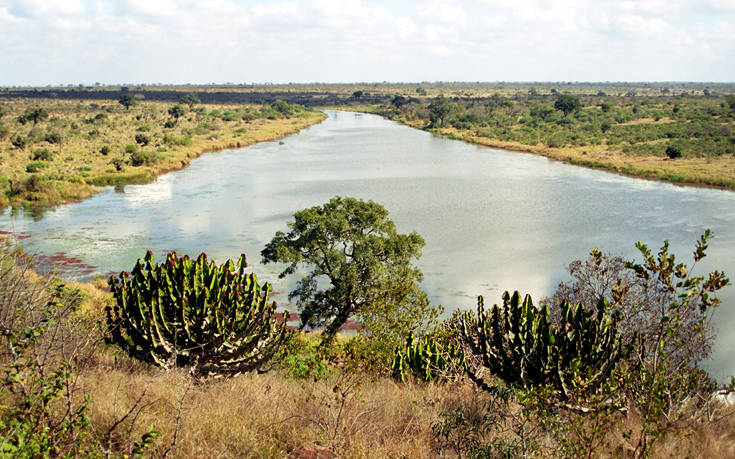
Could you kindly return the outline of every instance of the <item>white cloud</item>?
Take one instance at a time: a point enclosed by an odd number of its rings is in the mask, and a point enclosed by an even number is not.
[[[735,0],[651,0],[629,1],[605,0],[441,0],[392,2],[387,0],[255,0],[246,2],[237,0],[0,0],[0,64],[9,70],[0,74],[0,85],[93,82],[330,81],[401,80],[549,80],[608,79],[735,80],[735,66],[725,65],[735,52]],[[674,57],[688,65],[671,65]]]

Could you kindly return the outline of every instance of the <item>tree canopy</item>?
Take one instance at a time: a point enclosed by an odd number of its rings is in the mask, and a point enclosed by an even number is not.
[[[387,301],[395,305],[424,296],[417,286],[422,277],[421,271],[411,264],[413,259],[420,257],[424,241],[417,233],[399,234],[384,207],[374,202],[336,196],[327,203],[296,212],[287,233],[279,231],[261,253],[263,263],[279,262],[288,264],[280,274],[281,278],[295,273],[298,266],[310,268],[288,297],[295,301],[301,315],[302,328],[326,326],[323,343],[329,343],[342,325],[354,314],[364,311],[373,313],[375,306]]]
[[[137,102],[135,98],[132,94],[128,93],[122,95],[118,101],[118,102],[122,105],[127,109],[136,104]]]
[[[577,97],[567,94],[563,94],[558,96],[554,104],[554,108],[558,110],[563,112],[566,117],[568,114],[578,110],[581,106],[581,102]]]
[[[180,103],[188,105],[190,109],[196,104],[202,103],[201,102],[201,101],[197,94],[193,93],[189,93],[181,97],[179,100]]]
[[[432,128],[433,127],[442,127],[446,118],[451,112],[452,106],[448,100],[444,97],[440,97],[432,102],[428,105],[429,115]]]

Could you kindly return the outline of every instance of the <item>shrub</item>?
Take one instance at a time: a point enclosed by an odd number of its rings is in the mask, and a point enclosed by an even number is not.
[[[536,309],[528,295],[522,300],[517,291],[512,295],[505,291],[502,308],[495,305],[486,314],[482,297],[478,298],[477,318],[466,312],[461,320],[462,341],[481,359],[484,367],[508,384],[526,389],[543,388],[551,389],[563,400],[572,400],[594,394],[604,385],[620,359],[627,355],[617,328],[618,315],[611,313],[607,301],[600,301],[595,309],[588,309],[580,303],[574,306],[565,301],[560,306],[561,321],[555,324],[550,320],[548,308]],[[487,386],[477,372],[471,369],[467,373],[473,381],[481,387]]]
[[[109,154],[110,150],[109,146],[104,146],[100,149],[100,153],[104,156],[106,156]]]
[[[681,149],[678,146],[674,145],[668,145],[666,149],[666,155],[667,155],[669,159],[676,159],[681,157],[682,155]]]
[[[135,145],[129,144],[131,145],[126,145],[125,150],[126,153],[131,154],[136,152],[137,150],[137,146]]]
[[[53,159],[53,155],[52,154],[48,149],[44,148],[45,149],[36,150],[33,157],[34,161],[42,160],[43,161],[49,161]]]
[[[135,151],[137,152],[132,153],[130,157],[130,164],[135,167],[154,164],[158,160],[158,156],[154,154],[149,153],[140,151]]]
[[[204,253],[195,260],[169,253],[165,263],[154,265],[152,252],[148,251],[143,262],[139,259],[131,273],[122,272],[119,277],[112,276],[108,282],[116,302],[115,306],[106,309],[110,342],[116,343],[135,357],[167,369],[178,367],[189,368],[191,373],[197,377],[212,375],[233,375],[257,369],[273,357],[290,335],[286,326],[287,312],[283,321],[276,314],[276,303],[267,303],[271,288],[269,284],[259,285],[255,275],[243,273],[247,263],[243,254],[235,265],[231,260],[220,266],[208,261]]]
[[[150,137],[146,135],[142,134],[136,134],[135,136],[135,140],[137,144],[144,145],[148,145],[150,142]]]
[[[59,144],[63,142],[63,137],[60,133],[52,132],[53,133],[48,133],[44,138],[45,141],[52,144]]]
[[[13,138],[11,142],[14,147],[20,149],[24,149],[27,143],[26,139],[18,135]]]
[[[34,173],[38,172],[42,169],[48,167],[48,164],[44,162],[40,161],[33,161],[35,162],[31,162],[27,163],[26,168],[26,172],[30,173]]]

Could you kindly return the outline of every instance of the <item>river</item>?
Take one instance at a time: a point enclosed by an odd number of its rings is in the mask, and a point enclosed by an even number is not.
[[[202,156],[185,169],[164,175],[148,185],[131,185],[116,191],[111,188],[83,202],[60,206],[36,218],[7,210],[0,217],[0,229],[15,233],[28,250],[60,260],[63,276],[81,278],[129,269],[150,248],[160,260],[170,250],[196,255],[203,250],[220,262],[244,252],[261,280],[273,281],[279,303],[285,304],[291,282],[277,279],[278,266],[258,264],[260,251],[278,229],[282,231],[295,210],[324,203],[336,195],[371,199],[387,207],[400,232],[418,231],[427,242],[419,264],[425,275],[423,286],[433,300],[449,309],[474,307],[476,295],[485,295],[486,303],[499,301],[503,290],[528,292],[537,300],[552,293],[556,284],[567,277],[565,266],[572,260],[585,257],[593,247],[628,257],[636,256],[635,241],[642,240],[655,250],[668,238],[673,251],[689,264],[695,240],[709,227],[714,233],[707,260],[697,267],[697,273],[718,268],[735,277],[735,193],[711,189],[681,187],[567,165],[538,156],[485,148],[442,138],[372,115],[327,110],[329,117],[322,123],[282,140]],[[735,344],[735,288],[727,287],[715,319],[719,332],[714,355],[705,367],[719,379],[735,372],[735,362],[730,351]]]

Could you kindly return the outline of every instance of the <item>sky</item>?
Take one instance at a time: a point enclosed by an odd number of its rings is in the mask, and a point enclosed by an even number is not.
[[[627,1],[603,0],[396,0],[390,1],[346,0],[276,1],[215,0],[0,0],[0,86],[29,85],[148,83],[252,83],[476,81],[735,81],[735,0],[649,0]]]

